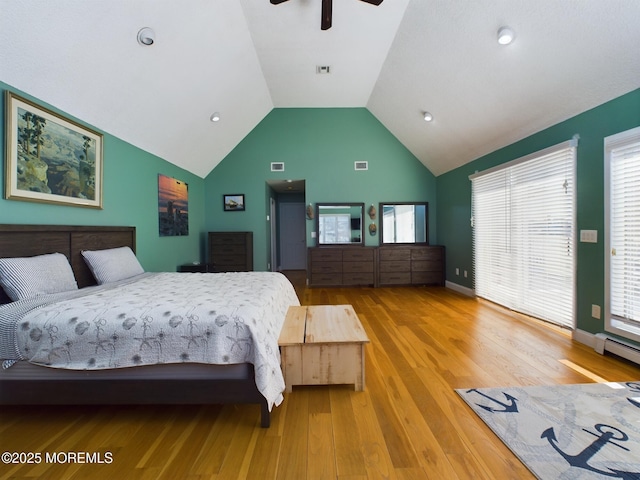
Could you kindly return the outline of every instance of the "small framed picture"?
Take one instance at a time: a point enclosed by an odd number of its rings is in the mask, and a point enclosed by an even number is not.
[[[223,197],[223,211],[245,211],[245,198],[244,194],[224,194]]]

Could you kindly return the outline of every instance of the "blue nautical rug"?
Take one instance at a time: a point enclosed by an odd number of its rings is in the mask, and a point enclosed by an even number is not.
[[[540,480],[561,479],[640,479],[640,381],[624,383],[610,383],[571,385],[497,388],[462,389],[455,390],[473,410],[532,472]]]

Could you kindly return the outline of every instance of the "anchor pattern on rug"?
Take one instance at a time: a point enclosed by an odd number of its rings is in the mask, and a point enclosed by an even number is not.
[[[505,403],[482,392],[477,389],[470,389],[466,391],[469,393],[474,392],[503,408],[497,408],[477,403],[475,404],[479,407],[489,412],[494,413],[505,413],[518,412],[517,400],[518,399],[502,391],[502,393],[505,397],[509,403]]]
[[[586,429],[581,429],[597,438],[592,443],[579,453],[574,455],[569,454],[560,449],[557,443],[555,432],[553,427],[547,429],[542,433],[541,438],[547,439],[550,445],[573,467],[591,471],[612,478],[618,478],[626,480],[640,479],[640,472],[635,472],[621,471],[612,469],[606,470],[602,470],[589,465],[589,460],[599,452],[603,448],[610,444],[628,452],[630,450],[614,441],[623,442],[630,440],[628,435],[620,429],[604,424],[597,424],[593,426],[598,433],[592,432]]]
[[[632,392],[640,394],[640,383],[638,382],[627,382],[626,385]],[[640,399],[636,398],[627,397],[627,399],[630,403],[636,407],[640,408]]]
[[[593,427],[587,428],[578,427],[573,430],[573,435],[583,440],[572,446],[563,447],[563,443],[558,440],[556,429],[544,421],[540,426],[541,433],[538,438],[545,440],[552,449],[551,456],[557,455],[560,461],[565,461],[569,467],[577,470],[573,473],[581,477],[580,470],[607,478],[612,478],[624,480],[640,480],[640,469],[634,468],[638,466],[636,462],[627,463],[614,463],[607,465],[602,458],[611,458],[607,451],[619,449],[634,458],[634,454],[631,449],[624,446],[625,441],[629,447],[634,440],[629,436],[637,436],[637,430],[632,431],[626,431],[624,426],[615,426],[604,423],[593,423]],[[466,401],[490,415],[488,417],[505,418],[503,414],[516,414],[523,413],[529,409],[530,401],[529,396],[520,403],[512,390],[471,388],[459,391],[469,395]],[[633,407],[640,408],[640,382],[627,382],[622,384],[626,387],[626,392],[618,398],[623,402],[628,401]],[[519,417],[510,417],[514,419]]]

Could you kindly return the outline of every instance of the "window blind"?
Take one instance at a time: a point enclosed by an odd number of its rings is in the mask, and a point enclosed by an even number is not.
[[[321,214],[318,219],[319,225],[319,235],[321,243],[351,243],[351,218],[350,214]]]
[[[640,127],[605,139],[605,196],[608,228],[605,242],[607,251],[606,274],[608,281],[605,313],[607,322],[607,328],[636,340],[640,340]]]
[[[383,209],[383,243],[416,243],[416,238],[415,213],[416,205],[396,205],[391,208]]]
[[[574,207],[576,139],[470,176],[472,187],[472,212],[475,288],[477,295],[517,311],[561,325],[572,328],[574,323],[574,264],[575,220]]]

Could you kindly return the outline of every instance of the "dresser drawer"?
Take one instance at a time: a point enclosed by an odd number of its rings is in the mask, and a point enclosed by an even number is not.
[[[246,263],[244,255],[219,255],[214,253],[212,257],[214,265],[218,267],[228,266],[233,265],[243,265],[246,270]]]
[[[343,285],[374,285],[374,276],[373,271],[369,273],[364,272],[360,273],[343,273]]]
[[[381,261],[379,265],[380,272],[405,272],[409,273],[411,269],[411,264],[409,260],[404,261]]]
[[[442,260],[421,260],[419,261],[413,261],[411,265],[412,265],[412,272],[429,272],[433,271],[440,272],[442,271]]]
[[[231,255],[238,255],[242,256],[246,254],[246,245],[234,245],[220,244],[222,245],[214,246],[212,252],[212,256],[217,257]]]
[[[373,262],[374,258],[374,250],[367,248],[354,248],[352,249],[345,249],[343,252],[343,261],[354,261]]]
[[[343,273],[367,272],[374,273],[374,266],[373,262],[343,262],[342,266],[343,266]]]
[[[314,285],[341,285],[343,280],[342,274],[338,273],[317,273],[311,272],[311,283]]]
[[[387,249],[382,247],[379,251],[379,261],[410,261],[411,257],[411,253],[410,249],[406,248],[391,248]]]
[[[316,262],[312,263],[311,270],[312,273],[342,273],[342,262],[324,261],[326,262]]]
[[[321,248],[317,249],[311,249],[311,261],[315,263],[316,262],[324,262],[328,261],[337,262],[342,262],[342,250],[336,249],[324,249]]]
[[[223,245],[234,245],[238,244],[245,245],[247,241],[247,235],[243,233],[223,233],[219,234],[210,236],[210,242],[212,246],[217,247]]]
[[[437,262],[441,262],[443,258],[443,249],[439,247],[432,247],[428,248],[416,248],[411,251],[411,257],[413,261],[423,261],[425,260]]]
[[[437,271],[429,272],[428,271],[416,272],[415,271],[411,273],[412,284],[436,284],[441,285],[443,280],[442,272]]]
[[[406,285],[411,283],[411,273],[407,271],[408,272],[381,272],[379,278],[380,284],[387,285]]]

